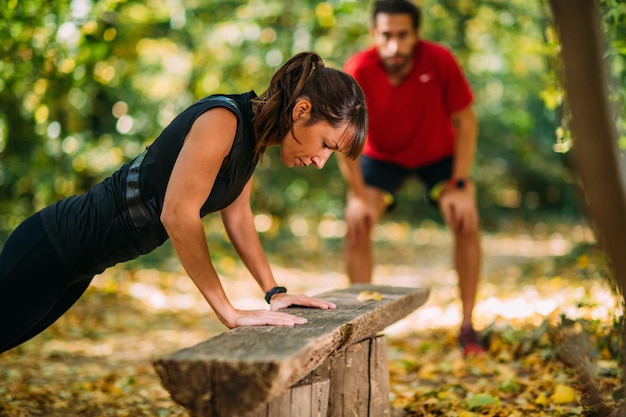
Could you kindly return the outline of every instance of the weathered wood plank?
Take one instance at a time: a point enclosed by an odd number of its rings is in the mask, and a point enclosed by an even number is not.
[[[253,411],[238,413],[236,417],[328,417],[330,389],[330,380],[316,375],[311,374],[269,402],[260,406]],[[190,411],[190,417],[208,417],[203,413],[197,413]],[[237,398],[232,398],[232,401],[237,401]]]
[[[372,340],[370,347],[370,398],[369,417],[389,417],[390,413],[390,400],[389,402],[390,387],[388,357],[387,344],[385,336],[379,336]]]
[[[389,376],[386,339],[384,335],[379,335],[356,343],[326,359],[319,367],[314,370],[313,374],[330,380],[330,393],[328,417],[388,417],[390,413],[389,400]]]
[[[314,373],[330,380],[329,417],[349,417],[354,416],[369,417],[369,352],[370,338],[351,345],[339,353],[331,356],[316,369]]]
[[[307,375],[332,354],[356,342],[373,335],[406,316],[425,302],[429,293],[428,289],[359,284],[340,290],[327,292],[316,296],[336,303],[337,309],[325,310],[291,307],[284,311],[308,318],[308,324],[292,327],[265,326],[253,327],[243,327],[225,332],[195,346],[178,351],[166,357],[154,360],[153,364],[163,384],[174,400],[188,409],[196,416],[225,417],[237,416],[254,410],[278,396]],[[360,301],[356,298],[361,291],[377,291],[383,296],[381,301]]]
[[[309,375],[294,386],[253,413],[249,413],[241,417],[328,417],[328,410],[330,384],[329,380],[316,375]]]

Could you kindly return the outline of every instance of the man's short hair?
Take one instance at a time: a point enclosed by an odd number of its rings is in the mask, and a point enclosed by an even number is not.
[[[375,27],[376,23],[376,18],[378,14],[407,14],[411,17],[413,26],[415,30],[419,29],[421,21],[421,12],[420,8],[409,0],[378,0],[373,3],[372,18],[372,27]]]

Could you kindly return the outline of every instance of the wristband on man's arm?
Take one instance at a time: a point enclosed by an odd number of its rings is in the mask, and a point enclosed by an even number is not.
[[[270,304],[272,297],[277,294],[282,293],[287,293],[287,289],[284,287],[280,286],[276,286],[266,292],[265,295],[265,299],[268,304]]]
[[[448,184],[449,186],[457,189],[462,190],[466,189],[471,184],[471,180],[467,178],[454,178],[449,180]]]
[[[447,181],[441,181],[434,185],[429,192],[429,196],[431,200],[437,202],[441,196],[442,192],[447,188],[453,188],[461,190],[467,189],[471,183],[471,179],[461,178],[454,179],[450,179]]]

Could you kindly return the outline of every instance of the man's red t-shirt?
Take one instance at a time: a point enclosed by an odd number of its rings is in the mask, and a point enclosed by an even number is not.
[[[417,168],[453,155],[455,144],[455,132],[451,122],[451,113],[461,110],[472,103],[473,97],[471,89],[452,53],[442,46],[431,42],[419,41],[415,47],[412,71],[399,87],[391,85],[382,62],[375,48],[371,47],[352,56],[345,64],[344,70],[356,79],[364,91],[366,97],[369,116],[369,131],[363,154],[378,160],[394,163],[407,168]]]

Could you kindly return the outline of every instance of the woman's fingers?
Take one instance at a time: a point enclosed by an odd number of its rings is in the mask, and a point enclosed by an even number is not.
[[[238,310],[238,315],[232,327],[269,325],[280,326],[293,326],[307,323],[307,319],[303,317],[299,317],[285,312],[276,311],[294,305],[324,309],[332,309],[337,308],[335,304],[328,301],[299,294],[278,294],[271,299],[270,310]]]
[[[307,323],[307,318],[299,317],[287,313],[265,310],[249,310],[247,311],[240,311],[240,316],[236,319],[234,327],[249,326],[274,325],[277,326],[292,326]]]
[[[278,310],[294,305],[324,309],[332,309],[337,308],[335,304],[328,301],[299,294],[280,294],[272,298],[270,306],[271,310]]]

